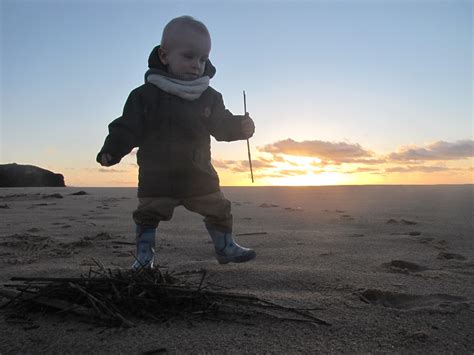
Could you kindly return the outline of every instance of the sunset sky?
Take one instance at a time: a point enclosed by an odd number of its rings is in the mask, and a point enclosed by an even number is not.
[[[473,7],[471,1],[402,0],[290,1],[131,1],[122,0],[21,1],[1,0],[1,131],[0,162],[36,165],[63,174],[68,186],[137,186],[135,150],[113,168],[102,168],[94,161],[107,133],[107,125],[120,115],[129,92],[142,84],[149,53],[159,43],[163,26],[175,16],[190,15],[207,24],[212,38],[211,60],[218,70],[210,85],[223,94],[226,106],[237,115],[243,112],[242,89],[247,92],[247,109],[256,124],[256,134],[250,141],[256,185],[423,184],[474,183],[473,171],[472,28]],[[223,143],[212,140],[213,163],[221,178],[221,185],[251,185],[245,141]]]

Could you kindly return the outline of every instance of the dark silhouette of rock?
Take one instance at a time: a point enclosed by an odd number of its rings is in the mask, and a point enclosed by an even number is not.
[[[0,187],[65,187],[64,178],[62,174],[57,174],[45,169],[30,165],[21,165],[14,163],[12,164],[6,164],[0,165]]]
[[[58,193],[53,193],[55,194],[51,194],[42,196],[43,199],[54,198],[63,198],[63,196],[62,195]]]

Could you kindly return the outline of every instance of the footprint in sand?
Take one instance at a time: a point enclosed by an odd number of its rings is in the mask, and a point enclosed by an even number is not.
[[[97,220],[111,220],[116,218],[116,217],[108,215],[102,215],[104,216],[98,215],[97,214],[91,217],[90,218],[90,219]]]
[[[26,265],[34,263],[39,260],[37,259],[39,258],[23,257],[15,257],[11,258],[1,259],[1,262],[5,264],[12,265]]]
[[[291,212],[299,211],[303,211],[301,207],[292,208],[290,207],[285,207],[284,209],[288,211],[293,211]]]
[[[447,294],[435,294],[421,295],[405,293],[400,293],[375,289],[368,289],[359,293],[359,298],[364,302],[373,305],[380,305],[384,307],[406,310],[424,309],[430,311],[453,313],[457,312],[463,309],[467,309],[470,307],[466,298]]]
[[[327,251],[327,252],[320,253],[319,256],[331,256],[335,254],[331,251]]]
[[[390,272],[401,273],[406,273],[404,274],[420,272],[428,270],[428,268],[419,264],[402,260],[393,260],[389,262],[381,265]]]
[[[353,220],[355,219],[351,216],[347,214],[344,214],[339,217],[343,220],[344,220],[351,221],[349,220]]]
[[[412,231],[410,232],[393,232],[389,234],[392,235],[401,235],[418,236],[422,234],[422,233],[418,231]]]
[[[28,234],[15,234],[2,238],[2,242],[0,242],[0,246],[3,246],[9,248],[13,248],[25,251],[34,251],[43,249],[50,243],[51,239],[47,237],[40,236]]]
[[[460,254],[444,252],[440,252],[437,257],[438,259],[451,260],[467,260],[465,259],[467,258]]]
[[[72,242],[62,243],[59,244],[62,248],[67,249],[81,248],[90,247],[94,245],[91,241],[87,240],[84,239],[86,238],[81,238],[80,240]]]
[[[94,236],[90,237],[88,236],[84,237],[84,241],[85,240],[91,241],[89,240],[96,241],[100,241],[113,239],[113,238],[109,233],[105,232],[101,232]]]
[[[34,233],[36,233],[40,231],[40,229],[35,227],[28,229],[27,232]]]
[[[435,243],[434,243],[433,247],[439,250],[446,250],[448,246],[448,242],[447,241],[443,239],[444,240],[440,240]]]
[[[63,197],[62,195],[58,193],[54,193],[54,194],[43,195],[42,198],[45,199],[52,199],[50,198],[62,199]]]
[[[48,254],[49,257],[67,257],[72,255],[73,254],[78,254],[79,252],[80,251],[73,249],[75,248],[67,248],[61,247],[63,248],[55,248],[51,250]]]
[[[423,237],[415,239],[420,243],[425,244],[427,244],[433,241],[434,239],[435,241],[435,238],[429,237]]]
[[[421,237],[417,238],[414,238],[416,241],[422,244],[428,244],[437,249],[443,251],[447,249],[449,243],[445,240],[440,240],[436,241],[436,239],[432,237]]]
[[[358,238],[366,236],[363,234],[359,234],[355,233],[348,236],[351,238]]]
[[[400,222],[395,219],[392,218],[388,220],[387,219],[386,224],[398,224],[400,223],[406,225],[416,225],[417,223],[418,222],[402,219],[401,218]]]
[[[418,222],[402,219],[401,218],[401,223],[407,225],[416,225],[417,223]]]
[[[51,241],[49,237],[40,236],[29,234],[17,234],[8,236],[2,238],[2,242],[0,242],[0,246],[6,249],[6,250],[0,258],[0,262],[12,265],[23,264],[30,264],[38,261],[39,257],[47,253],[50,247]]]
[[[33,209],[39,206],[52,206],[57,204],[55,203],[37,203],[39,204],[34,204],[26,208],[29,209]]]
[[[131,257],[131,253],[118,251],[114,251],[112,252],[116,255],[114,256],[121,257]]]
[[[279,205],[271,204],[263,203],[259,205],[259,207],[264,208],[274,208],[279,207]]]
[[[80,190],[82,191],[80,191],[73,193],[69,194],[75,196],[88,195],[88,193],[84,191]]]

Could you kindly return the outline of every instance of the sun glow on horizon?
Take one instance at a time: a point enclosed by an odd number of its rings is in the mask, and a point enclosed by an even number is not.
[[[285,155],[274,155],[270,156],[255,154],[253,169],[254,182],[252,182],[248,161],[218,160],[215,165],[220,181],[221,186],[313,186],[346,185],[395,184],[450,184],[473,183],[473,158],[448,163],[438,162],[426,164],[417,164],[413,163],[403,164],[387,162],[369,165],[362,163],[336,163],[313,157]],[[138,183],[138,169],[134,155],[128,155],[122,160],[121,164],[108,168],[98,166],[93,168],[84,166],[71,168],[66,166],[61,167],[49,165],[44,168],[63,173],[67,186],[128,187],[136,187]]]
[[[282,161],[273,161],[273,168],[266,169],[266,173],[263,177],[263,181],[267,184],[272,185],[299,186],[320,185],[335,185],[341,183],[344,179],[344,175],[336,171],[331,171],[327,167],[323,168],[321,164],[322,160],[316,157],[310,157],[287,155],[281,155]]]
[[[344,179],[344,174],[339,173],[335,172],[325,172],[317,174],[310,172],[304,175],[282,177],[270,178],[263,179],[270,185],[297,186],[308,186],[337,185],[342,183]]]

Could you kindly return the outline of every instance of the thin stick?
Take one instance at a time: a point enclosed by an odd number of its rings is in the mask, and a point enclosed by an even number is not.
[[[254,183],[253,171],[252,166],[251,155],[250,150],[249,139],[247,139],[248,156],[250,169],[251,175],[252,183]],[[246,102],[246,97],[245,90],[243,91],[244,107],[244,115],[247,115]]]
[[[269,233],[265,232],[252,232],[250,233],[239,233],[234,235],[237,236],[244,236],[261,235],[265,235]]]

